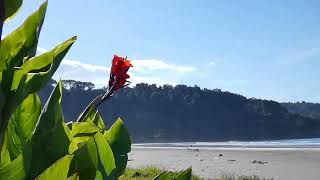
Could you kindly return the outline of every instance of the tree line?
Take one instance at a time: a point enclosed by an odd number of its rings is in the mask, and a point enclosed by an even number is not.
[[[142,83],[132,87],[124,88],[106,103],[101,106],[99,110],[105,121],[106,125],[111,125],[113,120],[121,115],[129,129],[134,142],[157,142],[180,141],[213,141],[236,140],[255,140],[278,139],[320,137],[320,120],[312,116],[304,116],[296,112],[288,111],[287,106],[274,101],[264,100],[252,98],[247,98],[241,95],[217,89],[202,89],[198,86],[190,87],[183,85],[178,85],[174,86],[168,85],[159,86]],[[66,80],[62,82],[63,84],[63,91],[62,106],[66,121],[71,121],[76,120],[77,116],[94,97],[104,92],[103,88],[101,89],[95,89],[93,84],[89,82],[82,82],[70,80]],[[44,100],[48,97],[51,90],[56,82],[53,79],[39,94],[40,98]]]

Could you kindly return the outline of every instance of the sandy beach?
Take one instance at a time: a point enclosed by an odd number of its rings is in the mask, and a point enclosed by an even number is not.
[[[192,165],[193,173],[206,179],[210,179],[214,177],[219,177],[224,174],[245,175],[257,175],[266,178],[272,178],[276,180],[313,180],[320,179],[320,149],[240,149],[242,148],[226,149],[220,148],[207,150],[209,149],[169,148],[143,148],[133,147],[132,151],[129,155],[128,167],[135,168],[150,166],[158,167],[166,170],[179,171]]]

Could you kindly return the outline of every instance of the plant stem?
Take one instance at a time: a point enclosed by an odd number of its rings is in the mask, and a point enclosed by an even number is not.
[[[100,95],[98,96],[90,102],[90,103],[80,115],[77,120],[76,122],[82,122],[92,109],[97,109],[100,105],[103,102],[107,100],[112,96],[113,92],[114,91],[111,90],[107,91],[104,95]]]

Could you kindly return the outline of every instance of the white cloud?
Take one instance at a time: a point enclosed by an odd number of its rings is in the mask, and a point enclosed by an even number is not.
[[[210,61],[208,64],[208,66],[213,67],[217,66],[216,65],[216,64],[214,61]]]
[[[65,59],[62,61],[62,65],[70,66],[74,68],[80,68],[84,70],[87,70],[91,72],[102,71],[106,72],[110,70],[108,67],[96,65],[91,64],[83,63],[79,61]]]
[[[180,83],[189,73],[193,73],[197,70],[195,67],[173,64],[168,63],[162,60],[154,59],[146,59],[142,60],[132,60],[133,68],[129,72],[130,76],[131,76],[130,80],[132,83],[132,85],[143,82],[145,83],[161,85],[166,84],[170,84],[175,85]],[[79,81],[86,81],[94,83],[97,87],[101,87],[106,85],[109,77],[110,67],[91,64],[78,61],[74,60],[64,59],[61,64],[57,71],[52,78],[57,79],[71,79]],[[46,52],[47,50],[39,47],[37,53],[40,54]]]
[[[134,69],[132,70],[142,73],[146,73],[160,70],[170,71],[180,73],[188,73],[196,71],[196,68],[189,66],[185,66],[172,64],[166,63],[166,62],[162,60],[152,59],[147,59],[145,60],[133,60],[132,63],[134,67]]]

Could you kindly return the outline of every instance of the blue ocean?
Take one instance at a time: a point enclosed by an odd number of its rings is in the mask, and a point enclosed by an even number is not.
[[[238,148],[236,149],[242,148],[240,149],[246,148],[251,149],[249,148],[258,149],[270,149],[268,148],[275,149],[316,149],[320,150],[320,138],[310,138],[306,139],[297,139],[277,140],[255,141],[237,141],[215,142],[187,142],[165,143],[147,143],[133,144],[133,148],[171,148],[178,149],[185,148],[214,149],[218,149],[220,148],[227,149]]]

